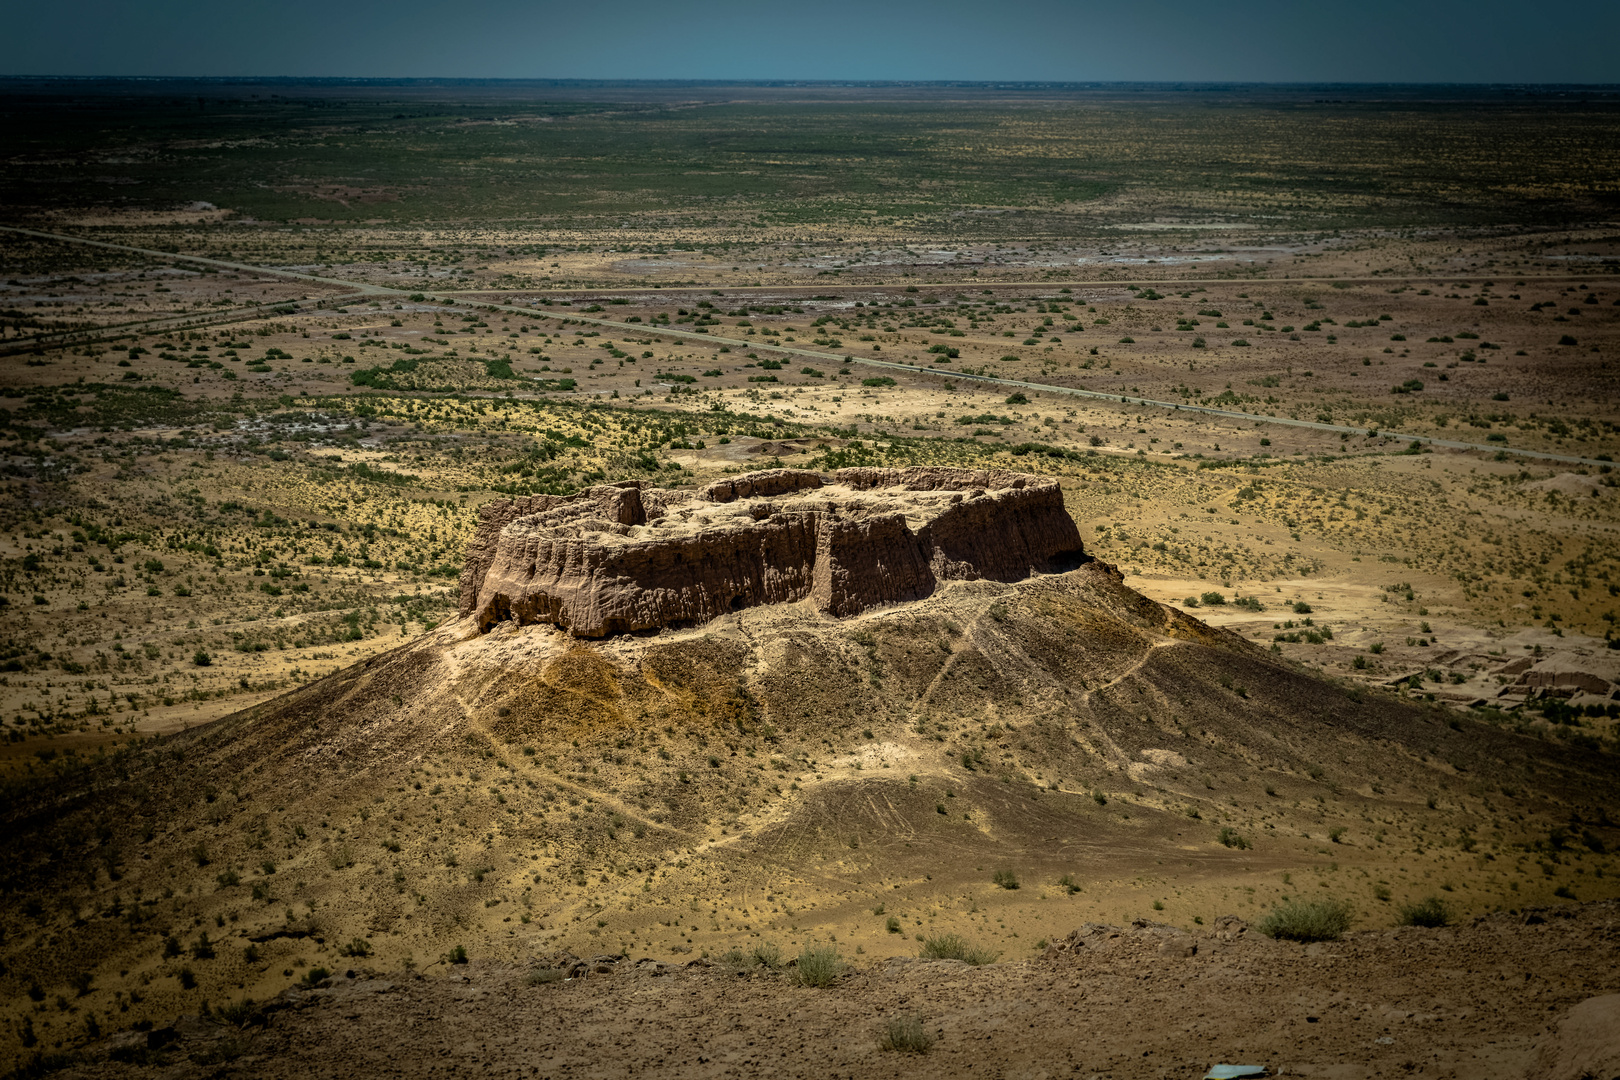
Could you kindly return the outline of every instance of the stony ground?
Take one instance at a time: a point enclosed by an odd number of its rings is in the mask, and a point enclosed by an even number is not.
[[[1456,928],[1371,931],[1310,945],[1270,940],[1230,916],[1197,933],[1143,921],[1124,927],[1087,924],[1034,960],[974,968],[960,962],[896,958],[852,970],[826,989],[795,985],[791,969],[745,971],[697,960],[684,968],[631,959],[575,964],[576,979],[536,984],[528,976],[560,959],[546,957],[527,967],[437,964],[412,974],[343,971],[314,990],[290,990],[240,1026],[188,1017],[168,1029],[111,1036],[64,1076],[108,1077],[132,1075],[203,1076],[307,1077],[477,1075],[517,1076],[1044,1077],[1196,1077],[1215,1062],[1265,1064],[1274,1076],[1515,1078],[1526,1074],[1563,1013],[1586,998],[1620,990],[1620,904],[1604,903],[1484,917]],[[889,1020],[916,1016],[935,1041],[922,1057],[879,1048]]]
[[[596,217],[541,206],[528,179],[517,218],[495,188],[467,202],[428,200],[411,153],[411,224],[334,215],[356,191],[316,178],[285,203],[240,202],[180,176],[175,205],[108,209],[68,183],[29,184],[62,203],[10,207],[9,222],[147,249],[147,255],[7,233],[0,244],[0,722],[5,814],[85,768],[130,799],[34,810],[42,877],[0,907],[0,1072],[33,1054],[86,1074],[131,1067],[73,1056],[119,1028],[250,995],[265,1001],[321,966],[422,973],[341,981],[241,1032],[194,1019],[167,1050],[142,1033],[120,1053],[183,1075],[373,1074],[405,1060],[417,1071],[1200,1075],[1211,1061],[1247,1057],[1291,1074],[1519,1076],[1550,1017],[1612,984],[1612,907],[1520,926],[1535,905],[1610,896],[1617,878],[1607,779],[1618,719],[1603,694],[1550,713],[1510,691],[1525,660],[1612,664],[1619,576],[1615,487],[1619,243],[1604,205],[1575,200],[1550,225],[1524,201],[1608,184],[1601,125],[1580,119],[1593,153],[1545,154],[1578,141],[1553,117],[1471,124],[1489,155],[1432,158],[1443,202],[1496,216],[1484,233],[1418,200],[1388,229],[1318,160],[1256,197],[1169,169],[1086,202],[1044,202],[985,224],[884,213],[861,225],[840,205],[779,220],[746,199],[717,217],[712,198]],[[669,724],[487,742],[508,705],[454,697],[398,770],[336,768],[358,719],[346,698],[254,758],[233,755],[214,722],[331,677],[363,697],[370,663],[447,626],[462,549],[482,503],[625,477],[681,486],[774,464],[990,464],[1057,476],[1091,553],[1119,567],[1128,586],[1234,632],[1289,664],[1258,679],[1205,666],[1195,699],[1232,715],[1197,720],[1172,679],[1098,717],[1084,776],[1037,752],[1047,707],[987,659],[951,706],[889,727],[854,706],[856,688],[909,679],[948,636],[852,625],[834,634],[838,695],[807,685],[784,647],[777,744]],[[782,975],[617,964],[580,982],[527,986],[526,950],[620,951],[683,962],[773,934],[788,953],[833,934],[863,968],[828,991],[795,987]],[[1357,935],[1322,949],[1208,937],[1193,955],[1148,927],[1039,961],[1042,938],[1149,913],[1196,935],[1300,892],[1354,901]],[[1433,701],[1394,742],[1359,742],[1271,692],[1306,666],[1376,713]],[[911,933],[961,931],[1010,962],[985,969],[902,961]],[[1457,931],[1385,930],[1403,904],[1428,896],[1493,920]],[[939,1040],[915,1063],[877,1050],[882,1024],[914,1013]],[[600,713],[555,671],[528,703],[574,724]],[[486,127],[451,121],[456,161],[492,161]],[[1059,387],[1232,410],[1223,416],[1056,394]],[[401,687],[370,691],[368,723],[421,704]],[[51,137],[118,155],[101,120]],[[1313,154],[1362,161],[1311,117]],[[1291,141],[1221,140],[1252,147],[1271,178]],[[1456,196],[1496,182],[1479,161],[1505,163],[1515,195]],[[1020,394],[960,377],[973,370],[1050,386]],[[779,802],[799,816],[737,855]],[[316,765],[267,779],[294,739]],[[1486,447],[1424,452],[1391,430]],[[370,176],[371,142],[328,169]],[[521,820],[534,831],[490,857],[494,836]],[[897,359],[932,371],[880,373],[855,359]],[[1056,786],[1005,795],[1012,770]],[[1021,891],[991,883],[1005,863],[1026,876]],[[134,786],[98,753],[148,770]],[[1053,844],[1048,806],[1076,821]],[[1111,652],[1090,626],[1084,665]],[[1506,729],[1535,736],[1488,757]],[[257,163],[241,198],[267,199]],[[464,941],[471,965],[432,963]],[[296,145],[276,159],[302,176]]]

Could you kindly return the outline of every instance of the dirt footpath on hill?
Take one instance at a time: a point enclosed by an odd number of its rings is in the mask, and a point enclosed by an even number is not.
[[[624,960],[552,958],[580,977],[530,986],[527,969],[471,963],[404,976],[344,971],[318,989],[289,991],[240,1029],[187,1017],[168,1030],[113,1035],[67,1073],[90,1077],[156,1074],[172,1077],[232,1075],[275,1078],[464,1075],[622,1077],[1198,1077],[1214,1062],[1265,1064],[1273,1075],[1344,1078],[1401,1077],[1522,1078],[1564,1013],[1585,999],[1620,990],[1620,903],[1604,903],[1482,918],[1464,927],[1357,932],[1339,942],[1304,945],[1269,940],[1229,916],[1197,936],[1153,923],[1114,928],[1090,923],[1033,960],[976,968],[954,961],[889,960],[854,970],[827,989],[797,987],[786,972]],[[916,1015],[937,1039],[925,1056],[882,1051],[878,1039],[889,1018]]]

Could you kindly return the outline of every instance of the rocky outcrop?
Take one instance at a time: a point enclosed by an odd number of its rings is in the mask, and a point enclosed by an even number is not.
[[[554,624],[584,638],[700,624],[727,612],[760,605],[811,600],[820,611],[846,617],[875,606],[928,596],[940,581],[982,578],[1003,581],[1072,568],[1084,559],[1080,537],[1055,481],[999,470],[855,468],[826,474],[784,468],[726,478],[694,494],[657,489],[635,482],[598,486],[572,497],[540,496],[485,505],[461,580],[461,610],[485,630],[502,621]]]
[[[1552,657],[1535,663],[1522,672],[1516,681],[1519,686],[1541,691],[1544,695],[1565,696],[1580,694],[1612,697],[1620,680],[1620,659],[1604,656],[1588,656],[1576,654]]]
[[[508,525],[522,518],[546,514],[551,511],[573,505],[584,507],[579,496],[538,495],[511,500],[497,500],[483,505],[479,511],[479,523],[465,556],[463,571],[460,580],[460,610],[463,615],[470,613],[475,605],[478,590],[495,558],[501,532]],[[593,509],[614,505],[624,492],[634,492],[639,496],[639,483],[628,482],[623,484],[592,488],[586,494]]]

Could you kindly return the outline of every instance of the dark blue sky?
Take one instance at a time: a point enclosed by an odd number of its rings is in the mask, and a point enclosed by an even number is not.
[[[15,75],[245,75],[394,77],[1158,81],[1393,82],[1620,82],[1620,4],[1605,1],[1560,7],[1494,0],[1241,0],[1223,3],[1182,0],[913,0],[768,2],[624,0],[614,3],[544,0],[238,0],[82,0],[64,7],[28,0],[5,0],[0,72]]]

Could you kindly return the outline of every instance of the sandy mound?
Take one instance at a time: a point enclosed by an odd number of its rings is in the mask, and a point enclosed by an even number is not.
[[[1555,1033],[1542,1043],[1537,1064],[1528,1080],[1613,1080],[1620,1077],[1620,994],[1610,994],[1589,999],[1570,1009],[1559,1022]]]
[[[1524,484],[1525,489],[1544,492],[1556,492],[1565,496],[1585,498],[1600,497],[1604,494],[1604,488],[1594,477],[1566,472],[1538,481]]]

